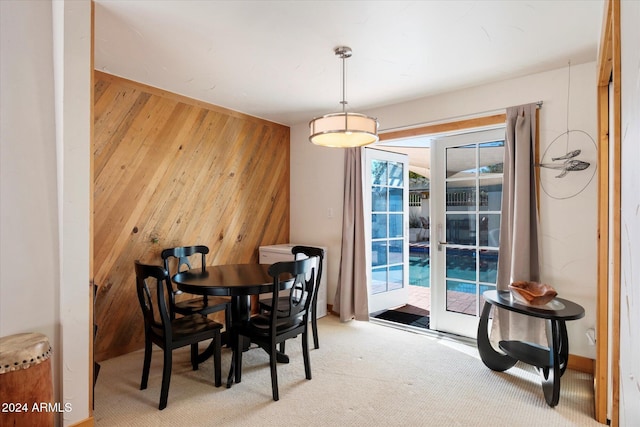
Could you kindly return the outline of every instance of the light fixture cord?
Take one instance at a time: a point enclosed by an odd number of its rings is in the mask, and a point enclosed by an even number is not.
[[[345,60],[347,56],[343,53],[341,56],[342,60],[342,102],[341,100],[342,107],[342,111],[345,112],[346,104],[347,104],[346,97],[346,64]]]
[[[565,153],[569,152],[569,112],[570,96],[571,74],[571,61],[569,61],[568,64],[568,83],[567,90],[566,123],[566,128],[567,136]]]

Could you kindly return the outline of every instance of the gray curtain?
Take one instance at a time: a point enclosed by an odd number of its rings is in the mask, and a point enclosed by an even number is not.
[[[344,191],[343,223],[340,267],[337,290],[334,300],[333,312],[339,313],[341,321],[355,320],[369,320],[368,305],[368,295],[366,277],[364,225],[364,218],[362,188],[362,148],[346,148],[344,170],[345,174]]]
[[[503,188],[497,280],[498,290],[507,290],[510,283],[518,280],[539,281],[538,234],[538,217],[536,189],[536,173],[534,153],[536,137],[536,103],[507,108]],[[494,318],[491,335],[491,342],[496,343],[500,340],[516,339],[546,345],[545,325],[543,320],[507,311],[494,308]]]

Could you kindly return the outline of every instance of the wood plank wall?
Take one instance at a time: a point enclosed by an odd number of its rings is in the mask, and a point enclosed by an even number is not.
[[[149,263],[161,264],[160,251],[169,247],[205,243],[211,250],[206,264],[249,263],[258,262],[257,248],[262,245],[285,243],[289,241],[289,128],[96,71],[95,75],[94,102],[94,281],[99,286],[95,306],[95,318],[98,330],[95,340],[95,361],[101,361],[143,347],[143,322],[136,294],[133,264],[136,259]]]

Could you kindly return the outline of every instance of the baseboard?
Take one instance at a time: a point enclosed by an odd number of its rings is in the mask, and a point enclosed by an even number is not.
[[[567,368],[581,372],[593,375],[594,373],[594,367],[595,361],[592,359],[580,356],[569,354],[569,356],[567,364]]]
[[[95,423],[94,422],[94,418],[92,417],[90,417],[86,419],[73,424],[68,427],[94,427]]]

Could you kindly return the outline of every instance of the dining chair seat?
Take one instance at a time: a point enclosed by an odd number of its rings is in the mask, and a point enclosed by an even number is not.
[[[252,317],[250,322],[245,327],[252,329],[252,336],[256,336],[261,335],[267,338],[270,334],[271,322],[270,316],[263,315],[259,314]],[[286,318],[280,318],[276,320],[276,333],[281,334],[293,329],[300,327],[303,321],[302,317],[294,319],[290,319]]]
[[[201,334],[205,335],[202,340],[206,340],[212,329],[221,329],[222,325],[205,317],[197,315],[191,315],[174,319],[171,323],[171,327],[172,341],[177,344],[187,341],[190,343]],[[156,332],[161,333],[161,327],[151,327]]]
[[[230,300],[228,297],[221,297],[207,296],[206,300],[202,297],[194,298],[175,302],[174,309],[178,314],[186,315],[196,313],[204,315],[210,314],[219,311],[226,310]],[[177,291],[175,295],[180,295]]]

